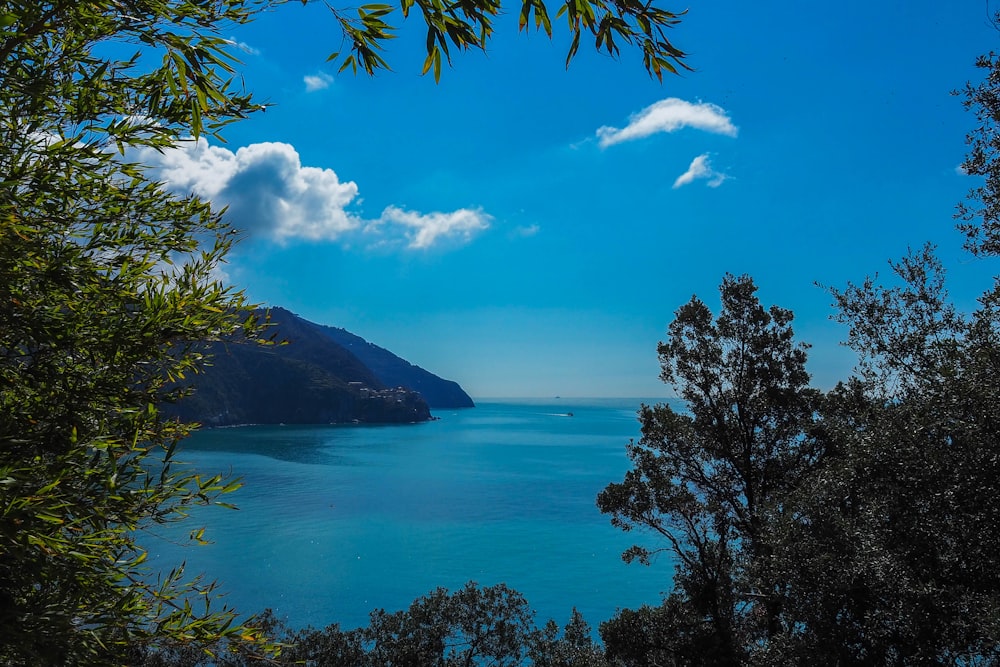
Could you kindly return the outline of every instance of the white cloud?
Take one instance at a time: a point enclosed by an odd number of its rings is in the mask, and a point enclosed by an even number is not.
[[[333,77],[320,71],[318,74],[312,75],[307,75],[303,77],[307,92],[313,92],[328,88],[333,82]]]
[[[687,171],[678,177],[673,184],[673,188],[676,189],[700,179],[708,179],[707,185],[714,188],[720,185],[729,178],[726,174],[715,171],[711,166],[708,154],[702,154],[693,159]]]
[[[725,110],[716,105],[708,103],[694,104],[678,98],[667,98],[647,107],[638,113],[631,116],[628,125],[622,129],[606,126],[599,128],[596,133],[599,139],[599,145],[603,148],[623,142],[644,138],[656,133],[670,133],[686,127],[690,127],[713,133],[734,137],[739,133]]]
[[[390,205],[383,213],[381,217],[375,224],[379,226],[386,222],[400,225],[407,229],[405,233],[410,249],[425,249],[444,239],[452,239],[457,238],[462,241],[468,241],[475,233],[487,229],[492,218],[480,210],[462,209],[448,213],[437,212],[426,214],[404,210]]]
[[[540,230],[540,226],[537,224],[517,226],[513,231],[514,235],[525,238],[532,237],[538,234]]]
[[[469,209],[425,214],[390,206],[376,220],[368,220],[349,209],[360,202],[358,185],[351,181],[342,182],[332,169],[303,166],[295,148],[289,144],[274,142],[251,144],[234,152],[199,139],[187,141],[161,152],[144,147],[128,157],[151,168],[151,176],[163,182],[172,190],[183,194],[192,193],[225,207],[231,224],[255,237],[267,238],[283,244],[291,240],[320,241],[349,241],[355,233],[377,234],[380,241],[394,242],[402,239],[411,249],[424,249],[446,239],[470,240],[475,233],[488,227],[491,217],[481,211]]]
[[[227,40],[242,51],[250,55],[260,55],[260,50],[255,48],[244,42],[236,40],[235,37],[231,37]]]
[[[148,148],[140,152],[139,161],[156,168],[156,176],[174,190],[194,193],[228,209],[228,215],[234,225],[252,234],[268,236],[280,242],[295,238],[311,240],[331,240],[361,226],[361,221],[345,210],[358,195],[358,186],[352,182],[341,182],[333,170],[302,166],[297,152],[290,144],[266,142],[239,148],[235,153],[225,148],[210,145],[203,139],[183,143],[160,154]]]

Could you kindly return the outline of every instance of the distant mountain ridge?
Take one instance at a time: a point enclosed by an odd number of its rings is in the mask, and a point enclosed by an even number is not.
[[[213,361],[206,371],[189,379],[195,393],[165,407],[166,414],[212,427],[242,424],[409,423],[431,420],[430,408],[473,407],[473,402],[457,383],[440,378],[347,331],[312,323],[281,307],[258,312],[261,317],[268,311],[272,327],[268,333],[283,344],[264,346],[242,341],[217,342],[205,346]]]

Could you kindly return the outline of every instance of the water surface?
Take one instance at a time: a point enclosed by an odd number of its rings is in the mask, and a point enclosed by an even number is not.
[[[642,535],[627,535],[612,527],[595,506],[595,496],[609,482],[620,481],[628,466],[623,445],[638,435],[637,400],[555,400],[486,402],[473,409],[436,411],[437,421],[407,426],[255,426],[199,432],[184,444],[181,458],[203,473],[229,472],[244,479],[244,488],[227,498],[240,507],[238,512],[213,507],[198,513],[182,532],[161,531],[145,540],[156,567],[167,568],[185,559],[189,570],[220,581],[229,603],[248,613],[271,607],[294,626],[339,623],[344,627],[364,626],[372,608],[399,609],[438,586],[456,589],[471,579],[485,586],[503,582],[524,594],[542,622],[549,617],[564,623],[575,605],[595,628],[618,608],[657,603],[670,585],[673,566],[664,558],[650,567],[622,564],[619,554]],[[212,546],[180,548],[167,539],[204,524]]]

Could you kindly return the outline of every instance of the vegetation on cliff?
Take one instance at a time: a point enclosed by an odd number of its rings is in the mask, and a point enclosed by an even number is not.
[[[316,325],[319,330],[341,346],[348,350],[366,365],[384,385],[391,387],[402,386],[418,391],[431,408],[459,408],[474,407],[474,402],[458,383],[443,379],[399,357],[387,350],[371,343],[341,328]]]
[[[269,321],[268,333],[275,344],[263,346],[239,337],[207,344],[203,350],[211,362],[202,372],[188,377],[182,384],[194,391],[175,403],[163,407],[166,413],[184,420],[212,427],[245,424],[411,423],[431,420],[429,402],[416,387],[387,383],[350,350],[325,333],[326,328],[307,321],[281,308],[255,311],[257,315]],[[430,388],[453,385],[464,396],[457,384],[443,380],[418,368],[424,385]],[[395,359],[398,365],[410,365],[383,349],[381,359]]]

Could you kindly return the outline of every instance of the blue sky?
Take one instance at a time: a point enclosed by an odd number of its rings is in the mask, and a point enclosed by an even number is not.
[[[625,51],[616,61],[583,46],[568,72],[564,66],[567,35],[517,34],[516,8],[500,20],[488,53],[457,54],[439,82],[421,75],[423,26],[410,20],[386,54],[394,70],[373,78],[338,72],[325,58],[340,43],[326,6],[289,4],[228,35],[242,45],[246,86],[271,108],[226,130],[227,143],[191,145],[163,157],[146,156],[167,182],[230,206],[230,217],[246,234],[225,270],[256,301],[285,307],[315,322],[346,328],[444,377],[459,381],[472,396],[664,396],[655,349],[676,309],[696,294],[714,308],[723,274],[752,274],[763,302],[793,309],[799,338],[813,344],[810,365],[815,385],[826,389],[849,374],[854,360],[839,344],[847,332],[831,321],[830,297],[814,283],[838,286],[887,270],[887,261],[929,240],[939,244],[957,300],[968,307],[997,269],[964,253],[950,216],[973,181],[957,172],[974,119],[950,92],[976,76],[974,57],[999,45],[986,2],[878,1],[750,3],[720,0],[696,4],[672,34],[695,70],[659,83],[645,74],[638,53]]]

